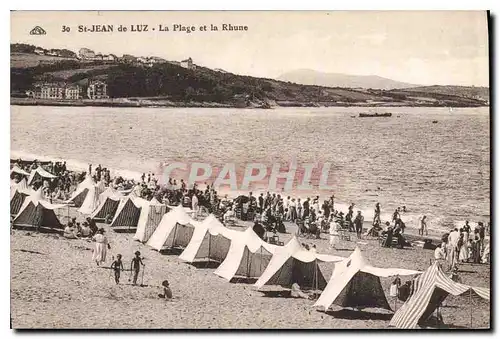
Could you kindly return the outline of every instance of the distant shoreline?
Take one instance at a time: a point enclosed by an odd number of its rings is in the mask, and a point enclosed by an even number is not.
[[[121,98],[93,100],[86,99],[78,100],[54,100],[23,98],[11,97],[10,105],[29,106],[55,106],[78,107],[132,107],[173,108],[177,107],[192,108],[229,108],[252,109],[266,109],[259,104],[251,103],[246,106],[234,103],[230,103],[182,101],[171,101],[163,99],[145,98]],[[277,101],[272,108],[287,107],[383,107],[445,107],[466,108],[489,107],[489,105],[477,106],[461,106],[457,105],[453,106],[443,105],[420,105],[408,102],[367,103],[357,102],[359,103],[316,102]]]

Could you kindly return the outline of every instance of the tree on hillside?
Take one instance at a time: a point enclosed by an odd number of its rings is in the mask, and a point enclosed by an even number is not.
[[[21,43],[10,44],[11,48],[11,54],[12,52],[21,53],[29,53],[33,54],[35,50],[37,47],[33,45]]]

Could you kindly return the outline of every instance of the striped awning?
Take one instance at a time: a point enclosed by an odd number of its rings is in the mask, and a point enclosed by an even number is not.
[[[481,297],[488,300],[490,299],[490,293],[489,289],[469,286],[455,282],[445,275],[439,266],[435,261],[422,275],[415,279],[414,290],[413,294],[397,311],[394,315],[389,325],[397,328],[406,329],[415,328],[428,306],[434,291],[438,288],[449,294],[457,296],[465,293],[471,290]]]

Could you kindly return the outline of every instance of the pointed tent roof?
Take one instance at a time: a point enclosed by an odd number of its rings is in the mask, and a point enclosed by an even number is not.
[[[88,188],[88,191],[78,211],[79,212],[83,214],[89,215],[93,213],[99,205],[99,196],[97,192],[97,186],[93,186]]]
[[[283,246],[276,248],[276,249],[270,262],[266,269],[254,285],[258,288],[260,288],[273,279],[276,273],[283,269],[290,271],[283,275],[291,278],[292,274],[290,270],[294,269],[290,266],[284,267],[291,257],[303,263],[309,263],[318,261],[327,262],[336,262],[346,259],[343,257],[315,253],[304,249],[295,236],[293,236],[289,242]]]
[[[136,228],[140,215],[141,209],[144,204],[145,199],[139,198],[135,198],[128,196],[121,200],[118,207],[114,217],[110,225],[112,228],[119,229],[127,229]]]
[[[28,180],[28,184],[31,185],[33,181],[36,176],[37,175],[41,176],[41,177],[49,179],[54,179],[58,177],[50,173],[44,169],[40,166],[35,169],[36,170],[31,171]]]
[[[26,198],[18,213],[14,219],[13,225],[23,226],[38,227],[49,229],[60,229],[62,226],[53,210],[68,206],[65,204],[52,204],[49,202],[44,200],[41,189]]]
[[[28,186],[26,178],[22,178],[16,185],[16,188],[20,190],[28,190]]]
[[[226,228],[213,214],[210,214],[195,228],[194,233],[188,245],[184,250],[179,257],[182,260],[191,263],[201,255],[199,252],[205,240],[211,241],[210,236],[218,237],[219,240],[215,241],[220,243],[221,237],[230,241],[235,237],[238,237],[238,233],[242,232]],[[225,258],[227,251],[225,251],[225,246],[221,246],[220,254],[217,246],[208,247],[208,252],[206,256],[200,256],[204,258],[218,259],[222,262]],[[216,251],[221,255],[216,258],[211,258],[212,254],[211,251]],[[205,237],[208,233],[209,237]],[[229,246],[227,246],[227,250],[229,250]],[[224,255],[224,259],[220,257]]]
[[[213,274],[215,274],[229,281],[241,270],[242,264],[244,267],[245,275],[249,276],[250,272],[254,272],[253,277],[259,277],[263,271],[267,266],[275,250],[278,246],[267,243],[257,236],[250,225],[244,232],[238,232],[233,238],[227,255],[225,259]],[[251,268],[255,253],[261,256],[255,259],[259,261],[258,266],[258,270]],[[270,258],[262,258],[262,256],[267,256]]]
[[[17,215],[25,200],[28,196],[35,193],[36,192],[29,188],[21,189],[17,186],[13,186],[12,188],[11,186],[10,207],[11,215]]]
[[[379,268],[369,265],[363,257],[359,248],[357,246],[353,253],[347,258],[340,262],[336,263],[333,273],[324,291],[313,306],[321,306],[326,310],[334,303],[343,307],[354,307],[358,308],[367,307],[377,307],[391,310],[381,285],[379,277],[388,277],[396,275],[409,275],[418,274],[422,272],[412,270],[389,268]]]
[[[89,189],[94,188],[95,183],[90,175],[87,175],[83,181],[77,185],[77,187],[70,198],[65,202],[67,203],[72,202],[76,202],[76,200],[80,200],[80,203],[83,202],[87,194]]]
[[[168,213],[164,214],[159,224],[149,239],[147,245],[159,251],[163,248],[169,238],[171,238],[172,247],[176,243],[175,239],[176,234],[173,234],[176,229],[177,224],[197,226],[200,222],[195,221],[186,213],[184,208],[180,205],[172,208]]]
[[[103,192],[99,194],[99,200],[101,203],[107,199],[108,198],[112,199],[113,200],[119,200],[124,197],[121,193],[110,186],[103,191]]]
[[[28,176],[31,174],[27,172],[20,168],[16,165],[11,169],[10,174],[15,173],[26,176]]]
[[[10,191],[10,195],[11,199],[15,194],[16,191],[20,191],[19,192],[24,194],[29,195],[34,193],[34,191],[28,187],[27,183],[25,178],[21,179],[17,184],[15,181],[11,181]]]
[[[475,287],[455,282],[448,277],[441,269],[438,262],[434,262],[415,282],[414,292],[411,296],[396,312],[390,322],[389,326],[405,329],[410,329],[415,328],[420,321],[425,321],[433,312],[436,308],[437,304],[431,304],[432,297],[439,292],[444,298],[449,294],[457,296],[465,293],[471,291],[478,295],[483,299],[490,300],[490,289]]]
[[[113,216],[117,210],[121,200],[126,198],[117,191],[111,187],[108,187],[105,191],[99,194],[98,198],[99,204],[92,213],[90,217],[98,219],[103,219],[109,214]]]

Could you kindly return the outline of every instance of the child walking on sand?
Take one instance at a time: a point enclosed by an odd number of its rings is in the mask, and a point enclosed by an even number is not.
[[[124,269],[123,264],[121,260],[122,256],[121,254],[117,254],[117,258],[111,265],[111,269],[113,269],[115,274],[115,280],[116,284],[119,284],[120,276],[120,271]]]
[[[137,284],[137,280],[140,270],[140,265],[145,266],[140,256],[141,253],[138,251],[135,252],[135,256],[133,259],[132,258],[130,270],[134,272],[133,282],[133,286]]]

